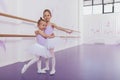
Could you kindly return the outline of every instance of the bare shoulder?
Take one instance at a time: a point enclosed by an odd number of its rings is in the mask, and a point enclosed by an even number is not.
[[[54,23],[51,23],[52,27],[56,27],[58,26]]]
[[[44,31],[41,30],[36,30],[35,33],[40,33]]]
[[[53,25],[55,24],[51,22],[50,24]]]

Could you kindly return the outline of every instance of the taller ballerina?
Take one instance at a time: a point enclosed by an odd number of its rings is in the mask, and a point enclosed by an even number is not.
[[[48,34],[52,34],[54,30],[54,28],[55,28],[62,31],[69,33],[72,33],[72,30],[68,29],[58,26],[55,24],[51,22],[50,21],[51,17],[52,19],[52,14],[50,10],[49,9],[45,9],[43,12],[43,17],[47,23],[47,28],[46,26],[45,33]],[[55,58],[54,49],[56,44],[60,42],[56,41],[59,40],[55,38],[51,38],[51,39],[46,40],[49,41],[47,43],[47,47],[49,50],[52,56],[52,70],[50,72],[51,76],[53,74],[55,74],[56,70],[55,69],[55,65],[56,61]],[[46,68],[45,66],[44,70],[49,70],[49,59],[46,59]]]

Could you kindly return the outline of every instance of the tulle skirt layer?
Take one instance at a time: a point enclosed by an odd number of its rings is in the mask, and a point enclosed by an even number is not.
[[[61,44],[61,39],[58,37],[53,38],[47,39],[47,47],[48,49],[53,48],[54,48],[59,45]]]
[[[27,52],[37,56],[40,56],[46,58],[50,58],[51,56],[50,52],[49,51],[46,47],[41,45],[37,43],[34,44],[28,48]]]

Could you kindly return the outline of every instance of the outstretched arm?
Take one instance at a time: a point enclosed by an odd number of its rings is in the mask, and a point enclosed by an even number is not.
[[[57,29],[68,33],[72,33],[74,31],[66,28],[65,28],[55,25],[57,24],[52,23],[52,26]]]
[[[41,35],[45,38],[54,38],[55,36],[53,33],[49,35],[44,33],[43,31],[39,30],[35,31],[36,36],[37,35],[40,34]]]

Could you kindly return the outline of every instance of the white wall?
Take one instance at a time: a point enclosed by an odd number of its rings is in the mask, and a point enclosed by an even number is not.
[[[83,39],[84,43],[90,44],[93,43],[99,43],[112,44],[116,44],[120,43],[120,24],[119,20],[120,18],[120,14],[116,14],[118,13],[114,14],[106,14],[102,15],[104,14],[100,15],[102,14],[86,15],[84,17],[84,31],[83,35],[84,33]]]
[[[83,20],[83,8],[84,10],[83,5],[83,0],[79,0],[79,4],[78,2],[79,6],[79,9],[78,7],[79,13],[78,11],[79,17],[78,15],[79,19],[78,22],[80,34],[79,32],[80,39],[79,37],[79,44],[83,44],[83,40],[84,34],[83,36],[84,31]]]
[[[30,19],[37,21],[42,14],[43,10],[47,8],[51,10],[53,15],[52,20],[50,21],[54,22],[59,25],[63,27],[72,29],[77,30],[79,30],[79,26],[78,7],[78,1],[80,0],[49,0],[51,1],[45,0],[17,0],[13,1],[7,0],[2,0],[2,3],[0,3],[4,5],[0,5],[0,11],[3,12],[18,16]],[[26,53],[25,51],[28,47],[34,43],[35,43],[35,38],[15,38],[11,37],[9,38],[5,37],[1,37],[0,40],[4,42],[6,47],[6,51],[5,53],[3,49],[0,45],[0,65],[1,67],[6,65],[21,61],[25,61],[33,57],[32,55]],[[0,16],[0,34],[34,34],[34,30],[36,30],[37,29],[36,24],[29,23],[22,21],[14,19],[4,17]],[[63,49],[64,49],[78,45],[79,40],[77,38],[73,39],[69,38],[65,38],[61,39],[63,41],[62,45],[58,46],[55,51],[57,51]],[[70,35],[63,32],[55,30],[56,35],[65,35],[69,36]],[[75,31],[72,35],[71,33],[70,36],[75,35],[75,36],[79,36],[79,33],[75,33]]]

